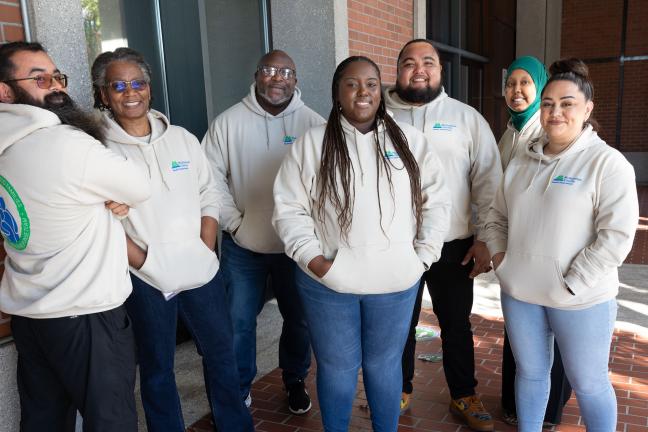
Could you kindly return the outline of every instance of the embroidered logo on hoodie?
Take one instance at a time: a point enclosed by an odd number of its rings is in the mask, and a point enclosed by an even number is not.
[[[433,125],[433,130],[438,131],[453,131],[456,126],[457,125],[443,123],[437,122]]]
[[[283,139],[283,144],[286,145],[290,145],[294,143],[296,141],[297,137],[288,135],[285,135]]]
[[[171,168],[175,173],[175,171],[188,170],[189,168],[190,161],[172,161],[171,164]]]
[[[386,150],[385,153],[384,157],[389,160],[394,159],[400,159],[400,158],[396,151],[392,150]]]
[[[554,184],[558,184],[573,185],[574,183],[582,181],[582,179],[581,178],[565,176],[563,175],[558,175],[553,179],[551,183]]]
[[[0,230],[8,244],[18,250],[24,250],[27,246],[30,235],[30,221],[23,203],[15,189],[4,177],[0,176],[0,184],[4,189],[12,200],[20,220],[20,230],[15,218],[4,199],[0,196]]]

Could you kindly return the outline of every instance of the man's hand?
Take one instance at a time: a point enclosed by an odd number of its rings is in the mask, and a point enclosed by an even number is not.
[[[308,269],[312,271],[314,274],[320,278],[324,277],[327,274],[334,261],[326,259],[323,255],[319,255],[310,261],[308,265]]]
[[[467,265],[472,258],[474,261],[474,265],[469,277],[473,278],[479,275],[479,274],[487,272],[491,270],[490,261],[490,255],[485,243],[476,239],[471,247],[468,251],[462,262],[462,265]]]
[[[200,233],[201,239],[204,243],[210,250],[215,251],[216,247],[217,238],[218,230],[218,222],[213,218],[209,216],[201,216],[201,231]]]
[[[127,236],[126,237],[127,243],[127,247],[128,261],[130,266],[138,270],[142,267],[147,257],[147,252],[140,247]]]
[[[130,208],[128,205],[112,201],[106,201],[105,204],[106,209],[110,210],[112,213],[119,217],[123,217],[127,216],[128,213]]]
[[[498,252],[500,253],[496,253],[492,258],[492,261],[494,269],[496,270],[500,265],[504,258],[505,254],[504,252]]]

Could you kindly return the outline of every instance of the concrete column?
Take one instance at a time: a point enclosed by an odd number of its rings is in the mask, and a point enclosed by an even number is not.
[[[32,40],[40,42],[44,45],[60,70],[69,76],[69,93],[76,102],[86,108],[92,107],[92,93],[82,12],[80,0],[58,0],[54,2],[50,0],[29,0],[28,5],[28,11]]]
[[[516,57],[527,55],[532,55],[543,61],[547,66],[560,57],[561,24],[562,10],[562,0],[517,0],[516,33]]]
[[[426,0],[413,0],[413,39],[423,39],[427,38],[427,28],[426,5]]]
[[[335,68],[339,62],[348,56],[348,33],[347,0],[324,1],[318,0],[271,0],[271,24],[273,48],[285,50],[294,60],[297,68],[298,86],[302,92],[302,97],[307,105],[326,118],[330,110],[331,104],[330,85]]]

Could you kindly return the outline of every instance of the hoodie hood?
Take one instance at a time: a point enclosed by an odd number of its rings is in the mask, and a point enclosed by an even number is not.
[[[155,110],[151,109],[147,114],[148,119],[151,126],[151,142],[149,143],[142,140],[141,137],[135,137],[128,134],[115,120],[109,111],[103,111],[103,117],[106,136],[106,140],[113,141],[120,144],[124,144],[142,146],[147,146],[156,142],[164,139],[170,125],[169,121],[165,115]]]
[[[420,105],[414,105],[405,101],[403,101],[397,93],[395,85],[387,89],[384,94],[386,106],[391,109],[399,109],[409,111],[411,117],[407,120],[410,125],[414,126],[415,113],[419,111],[423,111],[423,119],[424,123],[422,132],[426,133],[427,121],[427,111],[435,109],[445,99],[449,97],[442,86],[441,91],[435,99],[427,103]],[[405,119],[401,118],[398,120],[402,121]]]
[[[282,112],[275,116],[267,112],[261,107],[256,98],[256,85],[254,82],[250,87],[250,92],[242,101],[244,105],[254,113],[260,116],[267,117],[276,117],[278,118],[287,116],[293,114],[298,109],[305,105],[301,99],[301,91],[296,86],[292,98],[289,104]]]
[[[12,104],[0,103],[0,154],[16,142],[37,130],[61,124],[61,122],[57,115],[48,110],[29,105],[21,104]]]

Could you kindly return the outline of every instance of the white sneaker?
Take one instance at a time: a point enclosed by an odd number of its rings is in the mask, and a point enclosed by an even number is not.
[[[252,402],[251,393],[248,393],[247,397],[246,397],[244,402],[247,408],[250,408]]]

